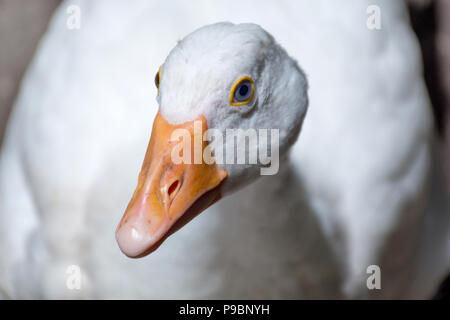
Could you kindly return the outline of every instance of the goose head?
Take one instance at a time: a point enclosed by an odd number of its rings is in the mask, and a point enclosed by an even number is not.
[[[154,121],[150,140],[138,180],[138,185],[116,231],[116,238],[123,253],[130,257],[141,257],[155,250],[167,237],[221,197],[229,194],[254,180],[262,174],[275,174],[278,169],[278,159],[282,159],[299,134],[307,106],[307,82],[304,74],[295,61],[276,42],[272,36],[258,25],[247,24],[219,23],[203,27],[193,32],[177,43],[157,72],[155,82],[158,89],[157,101],[159,110]],[[232,137],[231,129],[241,129],[242,136],[234,133],[237,138]],[[245,161],[237,161],[240,152],[244,152]]]

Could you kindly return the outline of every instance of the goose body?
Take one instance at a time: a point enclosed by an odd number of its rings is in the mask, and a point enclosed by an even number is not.
[[[125,2],[77,1],[82,11],[81,30],[66,29],[66,2],[57,10],[24,81],[7,129],[0,161],[0,291],[7,298],[179,298],[426,298],[431,296],[449,269],[450,249],[448,197],[440,186],[441,166],[427,94],[421,75],[420,51],[408,23],[407,10],[401,2],[379,1],[322,1],[272,2],[252,1],[238,4],[200,1],[195,4],[137,1],[131,6]],[[309,86],[309,106],[298,141],[293,145],[278,174],[261,178],[218,202],[171,237],[155,252],[143,259],[129,259],[120,252],[114,238],[114,230],[133,192],[158,104],[154,101],[157,91],[152,84],[154,74],[178,40],[191,30],[218,21],[253,22],[264,27],[298,63],[307,75]],[[366,8],[374,2],[382,8],[382,30],[368,30]],[[379,265],[382,273],[382,290],[368,290],[366,284],[369,265]],[[78,265],[82,272],[81,290],[68,290],[66,272],[69,265]]]

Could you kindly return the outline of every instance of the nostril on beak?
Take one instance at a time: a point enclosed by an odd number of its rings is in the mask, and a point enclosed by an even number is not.
[[[175,196],[179,189],[180,185],[180,184],[179,180],[175,180],[169,187],[167,190],[168,195],[170,200],[172,200]]]

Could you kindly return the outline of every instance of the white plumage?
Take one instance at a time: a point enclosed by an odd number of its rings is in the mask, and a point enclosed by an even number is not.
[[[424,298],[433,294],[449,267],[450,250],[448,198],[440,187],[440,156],[435,152],[434,131],[428,99],[421,75],[420,52],[409,25],[406,9],[401,2],[378,1],[314,1],[279,2],[259,1],[214,3],[200,0],[194,4],[139,1],[132,2],[78,1],[82,13],[81,30],[66,29],[67,3],[63,3],[57,12],[24,81],[9,124],[0,160],[0,291],[11,298],[95,298],[256,298],[339,297]],[[241,191],[220,201],[166,241],[160,249],[145,259],[131,260],[121,254],[114,239],[115,227],[132,193],[156,112],[154,74],[178,39],[200,26],[223,20],[260,23],[296,60],[308,76],[310,104],[300,137],[276,176],[261,178]],[[371,264],[381,265],[382,289],[370,291],[366,286],[366,268]],[[366,26],[368,4],[378,4],[382,10],[382,30],[369,30]],[[83,278],[82,290],[69,290],[66,285],[68,265],[81,266]]]

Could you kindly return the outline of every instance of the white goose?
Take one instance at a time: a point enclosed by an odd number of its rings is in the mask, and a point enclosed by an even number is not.
[[[151,19],[170,9],[161,2],[135,1],[132,8],[124,2],[78,1],[82,13],[82,29],[73,32],[65,29],[67,2],[60,7],[25,80],[10,121],[0,160],[0,290],[5,297],[84,298],[199,298],[203,297],[248,298],[346,297],[420,298],[431,296],[449,268],[449,220],[448,201],[439,185],[439,163],[433,164],[433,128],[425,89],[420,76],[419,51],[408,26],[403,4],[372,0],[383,8],[383,29],[374,32],[365,28],[367,1],[347,2],[282,2],[275,7],[270,2],[252,1],[235,6],[204,1],[195,6],[178,3],[177,19]],[[149,86],[162,61],[159,101],[159,112],[152,135],[154,152],[146,157],[142,179],[116,236],[124,253],[137,257],[155,248],[174,220],[160,219],[169,212],[149,206],[145,191],[158,186],[154,177],[169,171],[168,167],[156,167],[157,155],[162,154],[161,137],[177,125],[189,127],[191,121],[200,117],[208,128],[279,128],[282,159],[279,175],[260,178],[241,191],[222,199],[167,240],[160,248],[144,259],[130,259],[121,254],[114,240],[114,229],[133,191],[157,105],[149,102],[156,89]],[[211,188],[225,196],[260,176],[256,166],[216,166],[206,176],[210,181],[200,183],[192,169],[183,168],[193,183],[182,184],[171,207],[170,216],[181,217],[196,198]],[[180,41],[163,61],[174,40],[190,29],[219,20],[251,21],[264,25],[308,73],[310,104],[299,141],[294,143],[307,108],[306,78],[294,62],[266,31],[254,24],[216,24],[201,28]],[[251,77],[256,91],[251,100],[238,108],[229,104],[230,90],[242,76]],[[382,290],[368,290],[366,268],[376,263],[382,270]],[[83,279],[80,291],[67,289],[67,266],[80,265]],[[146,228],[144,216],[150,218],[153,224]]]

